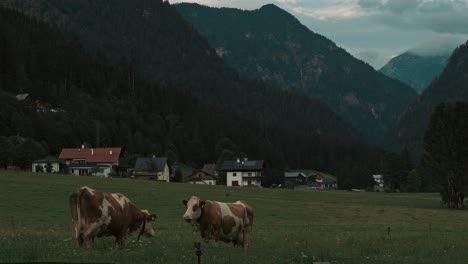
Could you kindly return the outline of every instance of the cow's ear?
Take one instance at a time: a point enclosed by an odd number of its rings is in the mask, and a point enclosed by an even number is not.
[[[182,202],[184,206],[187,206],[188,201],[187,200],[183,200]]]
[[[155,221],[156,219],[156,215],[154,214],[149,215],[147,218],[149,221]]]
[[[200,205],[201,208],[203,208],[205,204],[205,201],[200,201],[199,205]]]

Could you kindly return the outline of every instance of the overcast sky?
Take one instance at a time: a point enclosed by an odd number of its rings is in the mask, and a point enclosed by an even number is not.
[[[339,46],[347,50],[356,57],[367,62],[378,70],[392,57],[409,50],[426,55],[446,53],[468,40],[468,0],[169,0],[169,3],[192,2],[215,7],[230,7],[250,10],[259,8],[265,4],[272,3],[284,9],[293,15],[311,30],[332,40]]]

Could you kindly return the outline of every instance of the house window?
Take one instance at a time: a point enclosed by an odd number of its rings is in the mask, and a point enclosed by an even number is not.
[[[248,177],[251,177],[252,173],[250,172],[248,172]],[[249,183],[249,185],[250,185],[250,184]]]
[[[234,178],[236,175],[237,177],[237,173],[233,173]]]
[[[238,184],[239,186],[238,181],[232,181],[232,186],[238,186]]]
[[[248,186],[251,186],[252,184],[252,182],[250,181],[248,181]]]

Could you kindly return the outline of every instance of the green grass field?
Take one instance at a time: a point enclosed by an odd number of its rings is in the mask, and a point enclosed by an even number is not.
[[[75,262],[144,263],[197,263],[193,243],[201,240],[199,233],[193,233],[190,225],[181,218],[185,209],[180,201],[194,195],[206,199],[233,202],[241,199],[252,205],[255,210],[254,227],[249,251],[245,254],[241,248],[234,248],[232,244],[216,243],[202,244],[203,255],[200,263],[311,263],[315,262],[348,263],[468,263],[468,214],[467,210],[455,211],[446,209],[441,203],[438,194],[363,193],[338,191],[295,191],[279,189],[230,188],[218,186],[200,186],[178,183],[169,183],[124,179],[108,179],[62,175],[36,174],[0,171],[0,262],[39,262],[52,261]],[[156,236],[152,238],[143,238],[138,242],[135,236],[128,238],[124,249],[114,249],[114,238],[97,238],[92,249],[79,249],[75,240],[68,203],[69,194],[82,186],[88,186],[97,190],[124,193],[140,209],[148,209],[159,216],[154,224]]]

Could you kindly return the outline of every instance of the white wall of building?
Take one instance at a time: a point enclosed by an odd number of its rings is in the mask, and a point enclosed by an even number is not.
[[[37,172],[36,170],[36,166],[38,165],[42,166],[43,170],[42,172],[46,172],[46,170],[47,162],[35,163],[34,161],[32,164],[32,172]],[[52,173],[58,173],[59,171],[59,163],[57,162],[51,162],[50,164],[52,167]]]
[[[216,181],[214,180],[205,180],[201,181],[189,181],[190,184],[194,184],[209,185],[216,185]]]
[[[226,177],[227,175],[227,186],[246,186],[253,185],[260,186],[262,182],[258,179],[253,177],[257,176],[258,172],[250,171],[238,171],[236,172],[227,172]]]

